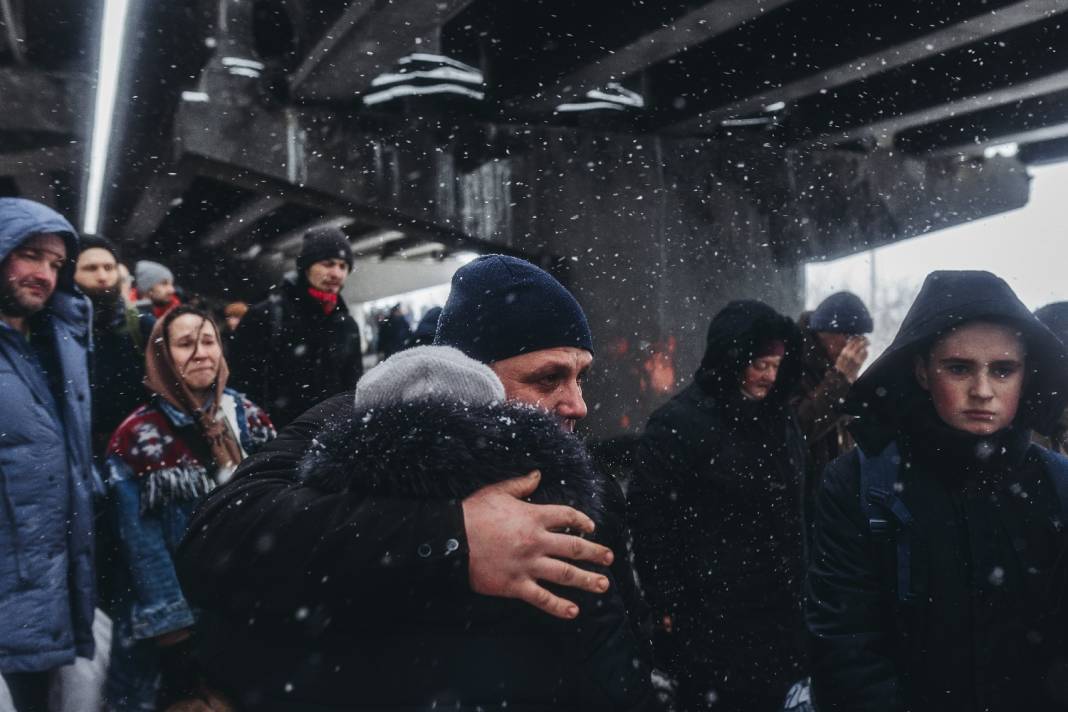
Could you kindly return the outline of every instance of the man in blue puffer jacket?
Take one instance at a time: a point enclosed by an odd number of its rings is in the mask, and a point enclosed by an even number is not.
[[[0,612],[0,670],[19,712],[46,709],[49,673],[79,657],[93,657],[92,628],[94,598],[90,405],[87,358],[90,341],[90,304],[73,286],[73,264],[78,252],[78,237],[69,222],[50,208],[25,199],[0,198],[0,393],[4,399],[0,412]]]

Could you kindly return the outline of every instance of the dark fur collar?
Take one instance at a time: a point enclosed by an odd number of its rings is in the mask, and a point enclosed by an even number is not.
[[[351,421],[330,426],[320,434],[299,465],[300,477],[309,484],[328,491],[356,490],[401,497],[462,499],[485,485],[526,474],[535,468],[541,471],[541,484],[530,500],[537,503],[565,504],[579,509],[601,524],[605,508],[605,483],[594,470],[585,448],[576,436],[561,431],[555,419],[527,405],[508,403],[473,407],[455,403],[418,402],[356,412]]]

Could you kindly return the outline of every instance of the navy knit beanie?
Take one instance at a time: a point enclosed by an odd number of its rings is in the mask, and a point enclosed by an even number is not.
[[[591,332],[584,312],[570,292],[547,272],[521,259],[499,255],[486,255],[460,268],[454,275],[450,293],[440,317],[434,344],[455,347],[470,357],[487,364],[530,352],[557,347],[576,347],[593,353]]]
[[[298,270],[303,274],[308,267],[317,262],[334,258],[343,259],[348,265],[351,272],[353,266],[354,256],[347,235],[338,227],[324,226],[310,229],[304,234],[301,252],[296,262]]]
[[[843,291],[831,295],[821,302],[811,315],[809,325],[810,331],[848,334],[852,335],[872,333],[874,326],[872,318],[868,310],[860,298],[853,293]]]
[[[82,234],[79,246],[80,250],[79,255],[87,250],[95,248],[105,250],[112,254],[116,261],[120,261],[120,255],[116,244],[109,239],[100,235]]]
[[[1068,346],[1068,302],[1056,302],[1046,305],[1035,311],[1033,314],[1063,342]]]

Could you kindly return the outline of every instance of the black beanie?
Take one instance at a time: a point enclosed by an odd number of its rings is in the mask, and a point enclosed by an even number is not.
[[[809,322],[809,327],[811,331],[854,335],[872,333],[874,327],[873,320],[868,310],[860,298],[851,292],[842,291],[831,295],[821,302],[817,308],[812,312]]]
[[[304,234],[302,249],[296,263],[299,271],[302,275],[308,267],[317,262],[330,259],[343,259],[348,265],[351,272],[353,265],[353,253],[347,236],[340,228],[329,226],[311,228]]]
[[[440,316],[434,344],[455,347],[470,357],[487,364],[530,352],[557,347],[576,347],[593,353],[591,332],[584,312],[570,292],[547,272],[524,260],[503,255],[486,255],[460,268],[454,275],[449,296]]]
[[[84,234],[80,236],[79,247],[79,254],[89,249],[96,248],[103,249],[109,252],[117,261],[121,261],[117,246],[112,241],[105,237],[98,235],[88,235]]]
[[[1046,305],[1035,311],[1033,314],[1063,342],[1068,346],[1068,302],[1056,302]]]

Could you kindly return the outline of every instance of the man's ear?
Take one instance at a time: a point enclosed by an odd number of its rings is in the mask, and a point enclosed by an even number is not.
[[[923,357],[917,354],[914,358],[914,372],[917,383],[925,390],[929,390],[929,383],[927,369],[927,363]]]

